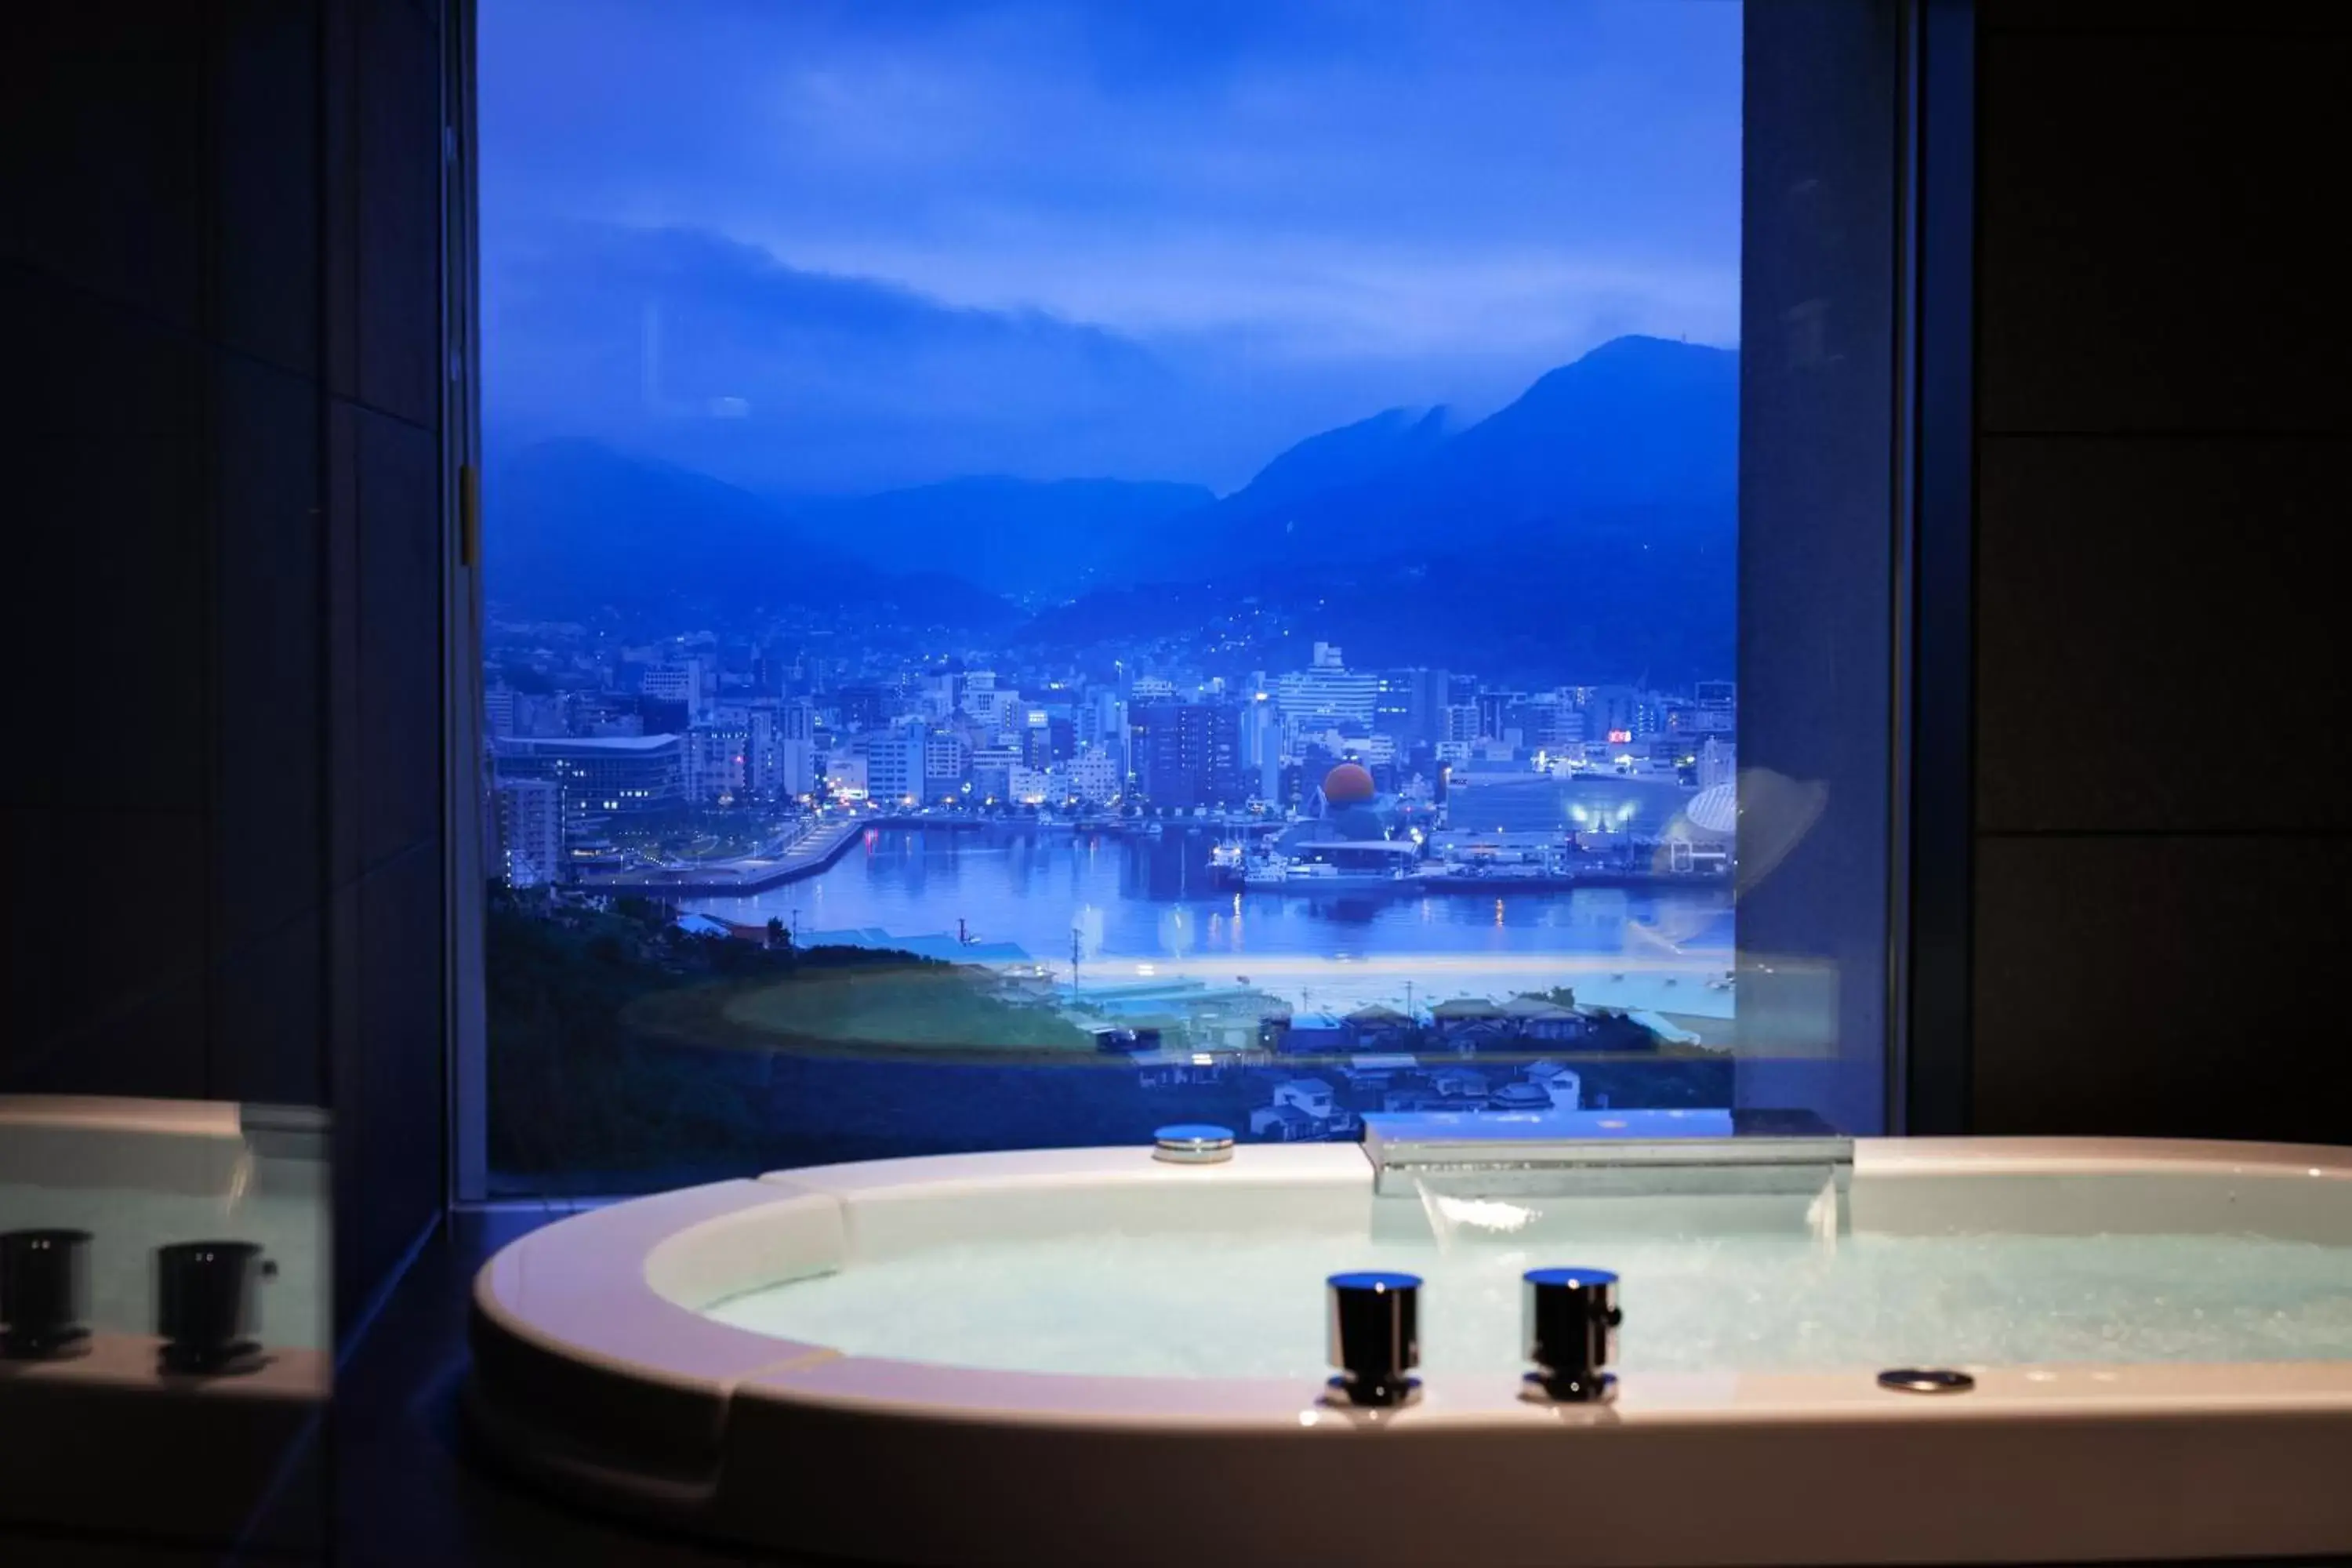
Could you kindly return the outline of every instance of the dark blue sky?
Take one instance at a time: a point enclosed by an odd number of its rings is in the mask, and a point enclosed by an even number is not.
[[[1445,402],[1485,414],[1547,369],[1626,331],[1732,344],[1737,333],[1739,16],[1733,0],[1288,0],[970,5],[859,0],[481,0],[483,215],[489,416],[494,441],[585,433],[772,491],[870,489],[976,472],[1183,479],[1231,489],[1286,444],[1387,406]]]

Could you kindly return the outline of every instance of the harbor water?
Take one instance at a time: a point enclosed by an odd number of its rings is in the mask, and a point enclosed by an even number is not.
[[[875,945],[897,939],[944,956],[963,948],[989,962],[1036,962],[1067,981],[1074,957],[1081,987],[1190,977],[1214,985],[1246,984],[1304,1009],[1351,1009],[1370,1003],[1424,1006],[1459,995],[1501,998],[1568,985],[1581,1003],[1704,1018],[1728,1018],[1734,925],[1729,893],[1715,887],[1594,887],[1538,891],[1300,894],[1226,888],[1209,869],[1214,834],[1172,829],[1159,837],[992,826],[982,829],[877,828],[824,874],[754,894],[692,899],[685,908],[748,927],[781,919],[803,943],[845,939]]]

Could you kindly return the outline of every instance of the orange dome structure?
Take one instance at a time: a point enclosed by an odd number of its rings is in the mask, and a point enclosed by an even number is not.
[[[1358,805],[1373,801],[1377,793],[1375,782],[1367,769],[1354,762],[1344,762],[1332,768],[1324,780],[1322,790],[1326,803],[1334,805]]]

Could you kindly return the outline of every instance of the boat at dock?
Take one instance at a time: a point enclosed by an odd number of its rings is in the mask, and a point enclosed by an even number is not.
[[[1417,844],[1385,840],[1316,840],[1286,851],[1271,850],[1247,858],[1240,874],[1243,885],[1249,889],[1303,893],[1356,893],[1412,890],[1421,884],[1421,849]]]

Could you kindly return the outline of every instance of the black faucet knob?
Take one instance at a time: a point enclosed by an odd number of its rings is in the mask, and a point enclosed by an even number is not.
[[[1528,1271],[1523,1278],[1523,1320],[1525,1355],[1536,1367],[1527,1380],[1552,1400],[1567,1403],[1590,1403],[1608,1399],[1616,1381],[1605,1370],[1615,1358],[1617,1332],[1622,1317],[1617,1296],[1618,1276],[1609,1271],[1576,1268],[1547,1268]]]
[[[157,1251],[157,1331],[163,1340],[163,1364],[171,1372],[206,1374],[247,1370],[259,1348],[253,1338],[258,1323],[257,1285],[263,1275],[262,1248],[256,1243],[235,1241],[199,1241],[165,1245]]]
[[[79,1229],[38,1228],[0,1233],[0,1356],[8,1359],[43,1359],[65,1354],[89,1337],[83,1321],[88,1310],[88,1254],[91,1234]]]
[[[1367,1271],[1329,1276],[1328,1360],[1341,1373],[1330,1381],[1331,1389],[1353,1405],[1379,1407],[1403,1404],[1419,1385],[1409,1371],[1418,1365],[1417,1294],[1423,1280],[1406,1273]]]

